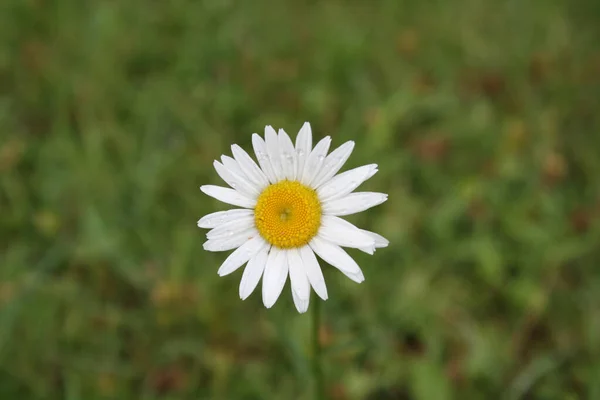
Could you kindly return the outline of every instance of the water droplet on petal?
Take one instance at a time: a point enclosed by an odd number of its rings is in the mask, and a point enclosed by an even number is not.
[[[299,149],[297,152],[297,153],[299,156],[303,156],[305,154],[304,151],[305,150]]]
[[[325,156],[323,155],[319,155],[318,158],[318,159],[321,163],[325,158]]]

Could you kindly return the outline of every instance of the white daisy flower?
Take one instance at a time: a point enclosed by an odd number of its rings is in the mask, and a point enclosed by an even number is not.
[[[218,270],[220,276],[228,275],[247,263],[242,276],[239,291],[240,298],[244,300],[253,292],[262,276],[262,300],[267,309],[272,307],[280,295],[289,275],[294,304],[300,313],[307,312],[311,287],[324,301],[329,297],[323,275],[315,254],[357,283],[365,280],[361,269],[342,247],[355,248],[372,255],[376,248],[385,247],[390,243],[378,234],[361,229],[339,217],[366,210],[387,201],[387,194],[371,192],[352,192],[361,184],[378,172],[376,163],[360,167],[336,175],[350,155],[355,143],[349,140],[327,156],[332,139],[327,135],[312,148],[311,126],[307,121],[297,135],[295,146],[284,130],[280,129],[278,133],[270,126],[265,127],[265,141],[257,134],[253,134],[252,141],[258,164],[238,145],[232,145],[233,158],[226,156],[213,163],[217,173],[231,188],[204,184],[200,189],[204,193],[218,200],[242,208],[212,213],[198,220],[198,227],[211,229],[203,246],[207,251],[227,251],[235,249],[226,259]]]

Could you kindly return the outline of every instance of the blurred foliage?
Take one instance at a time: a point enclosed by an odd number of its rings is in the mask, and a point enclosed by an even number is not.
[[[320,339],[326,350],[325,376],[330,399],[600,399],[600,48],[600,4],[595,0],[325,1],[146,1],[4,0],[0,2],[0,399],[309,399],[310,318],[295,311],[287,288],[274,309],[264,310],[258,292],[242,303],[237,296],[240,274],[220,279],[215,272],[225,256],[203,251],[204,232],[195,226],[199,216],[226,207],[201,194],[199,185],[219,182],[211,164],[235,142],[250,150],[250,134],[272,124],[294,135],[305,120],[311,121],[316,139],[331,134],[336,146],[351,138],[358,144],[347,168],[376,161],[381,171],[362,188],[391,194],[386,204],[349,220],[388,237],[392,245],[372,256],[350,252],[364,269],[366,281],[358,286],[323,264],[331,298],[324,304],[325,322]]]

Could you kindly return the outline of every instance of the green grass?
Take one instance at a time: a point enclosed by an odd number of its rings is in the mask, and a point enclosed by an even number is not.
[[[358,286],[324,264],[330,298],[323,306],[326,386],[331,399],[600,399],[600,53],[598,49],[600,9],[594,0],[325,1],[321,2],[142,1],[8,0],[0,1],[0,399],[52,399],[310,399],[310,317],[296,313],[287,287],[274,309],[264,310],[258,291],[243,303],[238,298],[239,273],[220,279],[215,272],[226,255],[203,252],[204,231],[195,226],[200,215],[227,208],[199,192],[199,185],[220,183],[211,163],[235,142],[250,150],[250,135],[271,124],[294,135],[305,120],[311,121],[316,139],[331,134],[335,147],[350,139],[358,143],[347,168],[376,161],[381,171],[361,188],[390,193],[387,203],[349,219],[390,239],[391,245],[372,256],[351,252],[363,268],[367,280]]]

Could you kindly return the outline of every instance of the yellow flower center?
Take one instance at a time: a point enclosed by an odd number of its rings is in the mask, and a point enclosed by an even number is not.
[[[284,180],[269,186],[259,195],[255,209],[255,223],[259,232],[264,239],[274,246],[285,249],[304,246],[317,234],[321,220],[321,206],[316,191],[296,181]]]

